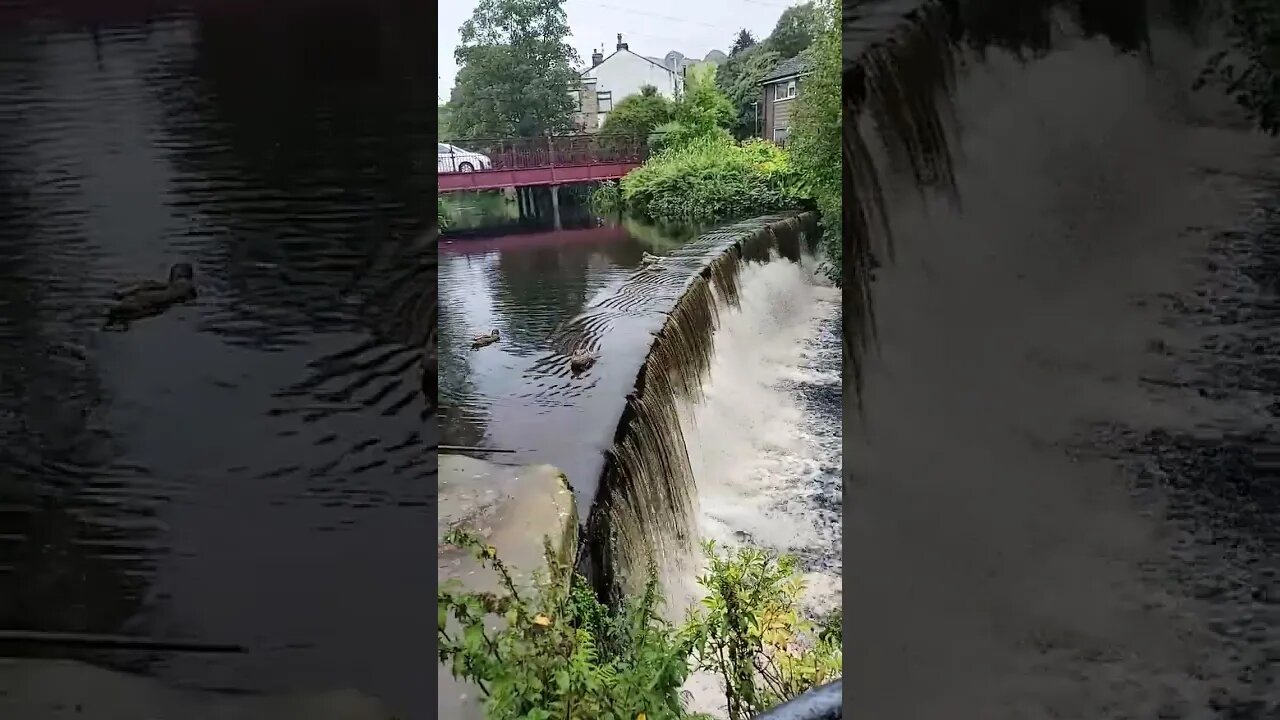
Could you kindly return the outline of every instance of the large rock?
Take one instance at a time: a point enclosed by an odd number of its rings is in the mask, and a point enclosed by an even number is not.
[[[439,461],[438,580],[442,584],[451,579],[459,580],[468,589],[479,591],[498,590],[500,581],[495,572],[482,568],[467,551],[444,545],[443,538],[452,528],[462,528],[478,534],[493,547],[518,581],[527,581],[534,570],[545,567],[543,539],[550,538],[553,551],[562,561],[572,564],[577,552],[578,524],[573,493],[564,474],[550,465],[506,466],[460,455],[441,455]],[[444,665],[438,665],[438,717],[454,720],[482,720],[477,687],[454,679]]]

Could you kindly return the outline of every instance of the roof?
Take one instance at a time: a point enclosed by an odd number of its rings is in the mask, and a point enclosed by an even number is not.
[[[584,70],[579,73],[580,76],[602,65],[615,56],[621,53],[625,52],[640,58],[672,74],[677,74],[673,70],[649,57],[643,56],[628,49],[619,49],[604,58],[599,62]]]
[[[803,54],[781,61],[776,67],[761,80],[761,84],[767,84],[795,76],[801,75],[810,71],[810,64],[807,57]]]

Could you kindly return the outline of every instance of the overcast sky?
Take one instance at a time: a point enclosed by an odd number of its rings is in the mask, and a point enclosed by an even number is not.
[[[570,41],[584,63],[589,62],[592,49],[604,46],[606,55],[613,51],[617,33],[621,32],[632,51],[644,56],[661,57],[675,49],[688,57],[703,58],[712,48],[728,52],[739,29],[745,27],[761,40],[769,34],[782,10],[802,0],[655,0],[636,3],[632,0],[567,0],[565,6],[572,35]],[[439,72],[438,101],[448,101],[457,70],[453,54],[458,42],[458,28],[469,18],[478,0],[457,0],[438,5]]]

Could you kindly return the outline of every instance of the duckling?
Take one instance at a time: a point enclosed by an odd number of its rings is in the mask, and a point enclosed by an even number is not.
[[[570,358],[570,368],[573,374],[577,375],[592,367],[598,358],[598,354],[589,352],[583,349],[579,349],[574,351]]]
[[[108,324],[123,323],[161,314],[174,305],[190,301],[197,295],[193,279],[194,274],[192,266],[187,263],[177,263],[170,268],[168,282],[148,281],[123,288],[116,292],[117,303],[107,312]]]
[[[497,342],[500,338],[498,330],[494,329],[488,334],[475,336],[472,341],[472,349],[478,349]]]

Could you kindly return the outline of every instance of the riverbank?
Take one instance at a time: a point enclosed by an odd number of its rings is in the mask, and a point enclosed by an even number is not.
[[[1223,103],[1184,93],[1198,60],[1170,37],[1156,37],[1154,70],[1097,43],[1078,43],[1024,65],[996,52],[983,64],[971,58],[956,94],[962,141],[956,171],[963,211],[938,203],[922,214],[910,201],[895,209],[898,260],[881,271],[875,286],[880,349],[867,365],[865,422],[844,455],[851,478],[845,520],[847,573],[862,580],[843,602],[851,646],[846,677],[856,715],[883,719],[941,717],[957,720],[1004,718],[1203,717],[1210,708],[1261,718],[1276,701],[1272,655],[1279,646],[1268,598],[1277,585],[1274,570],[1240,575],[1255,557],[1198,519],[1224,515],[1185,489],[1220,438],[1253,433],[1255,445],[1236,454],[1256,458],[1268,441],[1257,430],[1276,420],[1259,390],[1213,395],[1177,383],[1204,356],[1207,336],[1228,334],[1220,311],[1208,324],[1188,323],[1178,308],[1202,304],[1249,268],[1214,249],[1223,231],[1240,229],[1255,209],[1258,175],[1276,165],[1275,145],[1247,132]],[[1250,476],[1208,469],[1206,483],[1248,486]],[[1225,606],[1206,601],[1203,588],[1227,588],[1239,601]],[[1126,436],[1142,459],[1110,459]],[[1263,496],[1243,493],[1221,503],[1261,505]],[[1275,542],[1273,533],[1252,536],[1251,543]],[[1098,427],[1130,428],[1110,437]],[[1259,459],[1251,482],[1264,482]],[[1241,364],[1268,362],[1262,352]]]

